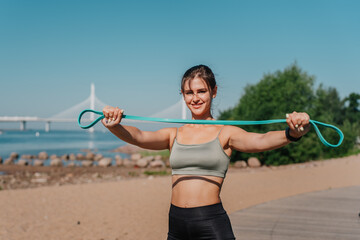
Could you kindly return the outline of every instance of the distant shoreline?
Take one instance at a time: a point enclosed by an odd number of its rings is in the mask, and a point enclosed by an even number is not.
[[[57,155],[84,153],[83,149],[89,149],[94,152],[103,154],[105,156],[114,157],[115,153],[110,151],[116,148],[125,144],[125,143],[109,133],[97,131],[91,134],[85,131],[57,130],[48,132],[42,131],[39,132],[34,130],[29,130],[25,131],[7,131],[0,134],[0,156],[4,159],[8,158],[12,152],[16,152],[20,155],[36,155],[40,152],[46,151],[50,155],[56,154]],[[125,154],[117,153],[125,157]]]

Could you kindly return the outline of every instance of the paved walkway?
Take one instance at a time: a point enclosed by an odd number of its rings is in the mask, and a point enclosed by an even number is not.
[[[348,187],[303,194],[278,200],[271,201],[256,206],[241,210],[230,215],[235,235],[237,240],[331,240],[335,239],[340,240],[360,240],[360,186]]]

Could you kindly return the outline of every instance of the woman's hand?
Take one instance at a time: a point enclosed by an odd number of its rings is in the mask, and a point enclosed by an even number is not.
[[[120,139],[128,143],[144,148],[148,149],[157,150],[170,149],[170,139],[174,138],[176,134],[176,128],[167,128],[161,129],[157,131],[143,131],[133,126],[119,125],[123,117],[123,110],[116,107],[107,106],[103,108],[103,113],[104,117],[101,121],[104,126],[112,133]]]
[[[117,107],[115,107],[107,106],[103,108],[103,111],[102,111],[105,117],[101,122],[102,122],[105,127],[110,128],[111,128],[118,125],[121,121],[123,114],[124,110],[120,109]]]
[[[298,113],[294,111],[293,113],[287,114],[286,115],[286,120],[288,125],[290,129],[290,133],[289,131],[290,136],[295,138],[299,138],[304,135],[310,130],[310,126],[309,122],[310,118],[308,114],[306,113]]]

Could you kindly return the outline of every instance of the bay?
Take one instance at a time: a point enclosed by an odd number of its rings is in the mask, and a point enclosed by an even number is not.
[[[112,134],[108,132],[97,131],[93,132],[73,130],[53,130],[49,132],[45,132],[44,130],[28,130],[24,131],[6,130],[2,130],[0,133],[0,156],[4,159],[8,158],[13,151],[20,155],[25,154],[36,155],[40,152],[45,151],[50,155],[55,154],[59,156],[66,154],[76,153],[83,153],[87,150],[102,154],[106,157],[113,157],[116,155],[120,155],[123,157],[128,157],[128,154],[115,153],[110,151],[126,143],[119,139]]]

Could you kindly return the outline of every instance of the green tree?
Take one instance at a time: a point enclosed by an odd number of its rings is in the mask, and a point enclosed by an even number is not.
[[[344,107],[344,114],[346,118],[347,119],[351,122],[359,122],[360,120],[360,110],[359,108],[360,94],[355,93],[351,93],[351,94],[343,100],[345,106],[348,103],[348,104],[349,105]]]
[[[302,70],[295,63],[284,69],[285,70],[267,74],[255,85],[249,85],[245,87],[243,95],[236,106],[221,113],[219,119],[238,120],[259,120],[285,118],[285,114],[295,111],[309,113],[310,117],[319,121],[335,124],[342,129],[346,137],[341,147],[335,149],[327,148],[319,141],[315,131],[310,131],[300,142],[290,144],[282,148],[266,152],[249,154],[233,151],[232,160],[245,159],[251,156],[255,156],[259,158],[262,163],[268,165],[278,165],[303,162],[316,159],[332,157],[343,155],[353,148],[356,136],[353,130],[355,126],[343,113],[344,111],[353,113],[348,109],[344,109],[344,104],[335,88],[324,88],[321,84],[315,92],[314,85],[315,77],[310,75]],[[284,124],[273,124],[269,125],[246,126],[242,129],[253,132],[265,132],[273,130],[282,130],[287,126]],[[325,138],[332,143],[336,143],[339,137],[333,130],[320,128]],[[354,102],[354,96],[346,101],[352,101],[348,108],[359,107]]]
[[[315,117],[319,121],[332,123],[337,124],[342,124],[345,119],[344,115],[340,113],[342,113],[343,105],[343,101],[341,101],[340,97],[336,89],[331,87],[325,89],[321,83],[316,91],[316,95],[311,107],[312,109],[311,115]]]

